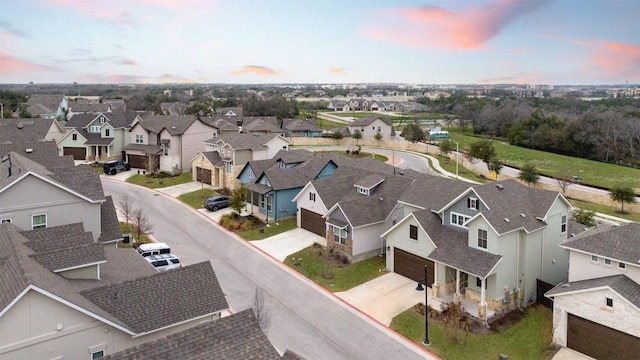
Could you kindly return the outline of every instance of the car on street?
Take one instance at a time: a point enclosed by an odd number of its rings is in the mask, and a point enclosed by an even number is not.
[[[179,258],[172,254],[159,254],[157,255],[152,255],[145,257],[145,260],[159,271],[161,272],[179,268],[183,266],[182,265]]]
[[[103,170],[105,174],[115,175],[119,172],[131,170],[131,165],[120,160],[110,160],[112,161],[108,161],[103,164]]]
[[[204,206],[207,210],[212,211],[217,211],[218,209],[225,208],[229,206],[229,197],[227,196],[222,195],[218,195],[209,198],[205,200]]]

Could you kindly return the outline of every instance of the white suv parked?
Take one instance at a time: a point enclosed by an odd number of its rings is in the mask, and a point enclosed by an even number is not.
[[[180,259],[176,256],[172,254],[160,254],[156,255],[152,255],[145,257],[146,260],[159,271],[165,271],[173,269],[181,268],[182,266]]]

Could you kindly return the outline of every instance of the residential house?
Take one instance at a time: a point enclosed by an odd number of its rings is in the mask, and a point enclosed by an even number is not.
[[[134,114],[128,114],[123,112],[105,113],[100,112],[96,114],[90,113],[74,115],[64,124],[65,134],[57,141],[58,149],[60,155],[72,155],[75,160],[84,160],[101,162],[118,159],[124,159],[124,149],[130,142],[129,130],[131,129],[132,125],[139,117]]]
[[[23,229],[35,229],[62,225],[78,222],[83,223],[86,230],[91,232],[94,240],[104,243],[111,243],[123,239],[118,225],[113,200],[103,193],[99,175],[87,165],[73,166],[69,158],[58,157],[54,154],[41,153],[39,147],[31,146],[31,154],[26,156],[15,151],[0,155],[3,160],[0,164],[0,222],[12,223]],[[50,165],[46,167],[35,161],[45,161]]]
[[[361,133],[363,138],[374,139],[377,133],[379,133],[382,135],[383,139],[391,139],[395,138],[396,134],[393,125],[392,121],[389,119],[382,119],[374,117],[365,117],[365,118],[351,122],[347,126],[351,135],[358,129]]]
[[[392,102],[386,101],[382,103],[382,109],[385,111],[397,111],[400,107],[399,103],[397,102]]]
[[[242,124],[243,112],[243,108],[241,107],[222,107],[216,109],[216,114],[223,117],[231,119],[236,119],[237,122],[236,125],[240,125]]]
[[[528,305],[536,301],[537,280],[554,285],[567,279],[568,253],[558,245],[567,239],[570,204],[560,193],[527,187],[513,180],[508,180],[488,184],[472,186],[463,191],[455,188],[449,190],[441,185],[432,189],[428,186],[412,186],[401,198],[396,207],[385,221],[389,228],[381,236],[386,240],[387,258],[387,269],[426,283],[431,287],[431,305],[437,308],[439,304],[455,300],[470,303],[471,311],[485,322],[495,312]],[[427,269],[427,280],[423,279],[425,265]]]
[[[277,119],[275,116],[255,117],[250,117],[244,116],[242,122],[241,132],[246,133],[271,133],[280,134],[284,135],[284,131],[280,127]]]
[[[67,97],[61,94],[50,95],[48,94],[33,94],[27,99],[26,110],[33,118],[56,119],[66,120],[65,116],[68,110],[68,102]]]
[[[205,262],[162,273],[156,271],[135,250],[103,246],[94,242],[90,232],[84,232],[81,223],[23,231],[13,223],[1,223],[0,228],[0,295],[0,358],[8,360],[14,359],[99,358],[197,325],[203,322],[216,320],[229,308],[210,262]],[[181,289],[178,291],[162,291],[158,289]]]
[[[617,226],[600,225],[577,235],[560,244],[569,251],[569,271],[568,282],[558,285],[544,295],[553,299],[553,342],[562,346],[570,348],[594,358],[636,359],[640,353],[640,223],[629,223]]]
[[[191,160],[198,154],[205,150],[204,141],[218,135],[219,131],[213,124],[211,119],[206,118],[202,119],[192,115],[178,116],[156,115],[148,115],[134,122],[130,131],[130,142],[125,148],[127,160],[132,167],[144,169],[148,171],[158,170],[173,173],[191,170]]]
[[[204,141],[204,151],[195,156],[191,161],[193,179],[219,188],[235,189],[238,184],[236,178],[245,165],[250,161],[271,159],[281,150],[288,150],[289,142],[279,134],[269,133],[241,133],[233,132],[223,134]]]
[[[349,108],[353,111],[369,111],[369,100],[364,99],[360,98],[350,98],[348,102]]]
[[[284,135],[288,137],[322,137],[323,135],[322,129],[319,129],[316,124],[316,119],[283,119],[282,128],[284,131]]]
[[[82,101],[81,99],[77,99],[74,101],[68,101],[69,109],[67,118],[71,118],[73,116],[83,114],[101,114],[99,113],[107,114],[112,112],[115,110],[110,103],[93,102],[89,101]]]
[[[189,106],[179,102],[161,102],[160,106],[161,108],[161,112],[165,115],[177,116],[180,115],[185,115],[185,110]]]
[[[182,331],[105,357],[105,359],[132,360],[145,358],[160,359],[229,359],[240,358],[249,360],[253,359],[266,360],[287,360],[304,359],[291,351],[287,351],[281,356],[263,332],[252,309],[247,309],[213,322],[206,322],[197,326]]]
[[[11,118],[0,121],[0,143],[29,143],[41,141],[57,141],[64,135],[65,131],[57,120],[53,119],[36,118],[18,119]]]

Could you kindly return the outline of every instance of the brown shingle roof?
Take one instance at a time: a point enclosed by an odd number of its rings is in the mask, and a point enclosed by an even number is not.
[[[545,296],[550,297],[560,296],[575,292],[582,292],[607,287],[614,291],[626,299],[636,307],[640,309],[640,284],[638,284],[624,275],[617,275],[579,281],[558,285],[546,293]]]
[[[574,250],[582,251],[587,253],[609,258],[640,266],[640,223],[633,222],[610,228],[601,226],[584,232],[562,243],[561,246]]]
[[[0,123],[0,144],[11,143],[30,143],[44,140],[50,128],[55,120],[51,119],[31,118],[33,119],[3,119]]]

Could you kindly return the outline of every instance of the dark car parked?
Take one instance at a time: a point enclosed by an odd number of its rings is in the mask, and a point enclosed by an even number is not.
[[[214,196],[209,198],[205,201],[204,206],[207,210],[212,211],[216,211],[219,209],[224,208],[229,206],[229,197],[227,196],[217,195],[219,196]]]
[[[105,174],[115,175],[116,173],[124,171],[127,171],[131,169],[131,166],[127,163],[124,162],[120,160],[111,160],[113,161],[108,161],[103,164],[103,170]]]

